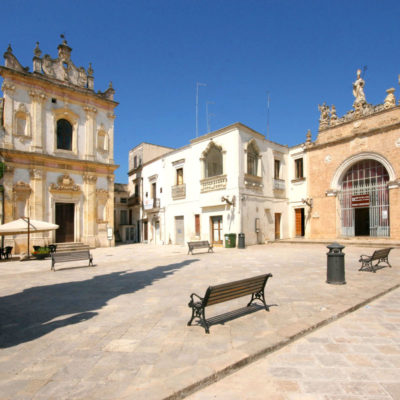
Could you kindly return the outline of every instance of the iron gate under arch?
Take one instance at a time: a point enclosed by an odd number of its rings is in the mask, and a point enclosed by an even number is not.
[[[389,180],[389,176],[384,166],[375,160],[368,159],[356,163],[349,169],[343,179],[339,196],[341,219],[341,234],[344,236],[355,236],[357,225],[361,223],[356,217],[360,208],[364,209],[365,215],[368,219],[369,223],[368,236],[383,237],[390,235],[389,211],[389,194],[387,184]],[[357,204],[355,196],[364,199],[364,203]]]

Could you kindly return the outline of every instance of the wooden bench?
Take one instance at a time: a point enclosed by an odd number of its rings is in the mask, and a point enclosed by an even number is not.
[[[362,264],[359,270],[360,271],[370,271],[372,270],[375,274],[377,268],[381,262],[388,264],[386,265],[390,267],[391,267],[390,262],[389,264],[388,257],[389,253],[392,248],[385,248],[383,249],[375,250],[372,256],[365,255],[361,255],[359,260]],[[374,264],[373,263],[374,261],[378,261]]]
[[[264,291],[267,280],[273,275],[269,273],[242,280],[232,282],[208,287],[203,298],[194,293],[190,295],[191,300],[187,305],[192,308],[192,316],[187,326],[190,326],[194,318],[198,318],[205,329],[206,333],[209,333],[209,326],[205,317],[205,308],[209,306],[231,300],[248,295],[251,295],[251,299],[247,306],[248,307],[256,300],[260,300],[264,305],[266,312],[270,310],[265,301]]]
[[[78,250],[80,251],[76,251],[57,253],[51,253],[52,262],[51,269],[51,270],[55,271],[55,264],[59,262],[67,262],[71,261],[88,260],[90,265],[94,266],[93,263],[93,258],[89,251],[90,250]]]
[[[189,250],[188,251],[188,255],[190,252],[193,256],[193,251],[194,249],[207,248],[208,250],[208,252],[213,252],[213,246],[207,241],[193,241],[191,242],[187,242]]]

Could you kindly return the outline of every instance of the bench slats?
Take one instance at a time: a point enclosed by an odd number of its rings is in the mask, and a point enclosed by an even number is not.
[[[391,267],[390,262],[389,264],[388,256],[390,252],[393,248],[385,248],[383,249],[375,250],[373,254],[370,256],[365,255],[361,255],[359,260],[362,264],[359,270],[360,271],[371,271],[376,272],[377,267],[382,263],[386,263],[388,267]],[[373,261],[378,261],[374,264],[373,265]],[[382,268],[384,267],[379,267]]]
[[[77,251],[67,252],[55,253],[51,253],[52,261],[52,263],[51,270],[55,271],[54,264],[60,262],[65,262],[83,260],[89,260],[89,266],[92,265],[93,267],[93,260],[92,256],[88,250],[79,250]]]
[[[208,250],[208,252],[213,252],[213,247],[214,246],[210,245],[209,241],[196,241],[194,242],[187,242],[188,246],[188,254],[190,254],[190,252],[193,256],[193,251],[194,249],[207,248]]]
[[[188,324],[189,326],[196,316],[204,326],[207,334],[210,331],[205,317],[205,307],[235,299],[247,295],[251,295],[251,299],[247,306],[250,306],[254,300],[261,300],[268,312],[269,309],[265,302],[264,291],[267,280],[273,275],[271,274],[265,274],[254,277],[228,283],[208,287],[204,298],[200,298],[198,295],[192,294],[191,297],[191,301],[188,306],[192,308],[192,317]],[[199,297],[200,301],[195,300],[193,296]]]

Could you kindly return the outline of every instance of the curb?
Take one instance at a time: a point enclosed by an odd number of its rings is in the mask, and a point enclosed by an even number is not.
[[[180,400],[234,373],[244,367],[267,355],[272,353],[318,329],[323,327],[361,308],[371,302],[399,288],[400,288],[400,284],[396,284],[396,285],[361,302],[339,313],[308,327],[289,337],[246,357],[223,369],[212,374],[207,377],[184,388],[162,399],[163,400]]]

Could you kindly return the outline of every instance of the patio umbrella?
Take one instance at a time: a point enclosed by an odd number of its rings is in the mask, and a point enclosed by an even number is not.
[[[31,233],[43,232],[58,229],[59,225],[54,224],[43,221],[35,220],[25,217],[23,217],[18,219],[2,225],[0,225],[0,236],[12,235],[23,234],[27,234],[28,248],[27,246],[29,256],[30,236]]]

